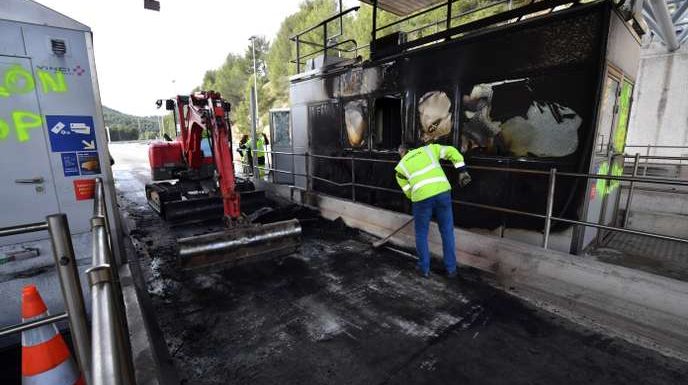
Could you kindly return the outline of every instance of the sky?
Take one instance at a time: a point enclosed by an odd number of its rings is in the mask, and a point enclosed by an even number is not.
[[[137,115],[159,115],[163,113],[155,108],[155,100],[189,92],[196,86],[200,85],[205,71],[221,66],[229,52],[243,53],[251,35],[263,35],[270,40],[275,36],[283,19],[288,15],[297,11],[300,0],[253,0],[249,1],[229,0],[161,0],[161,11],[157,12],[143,9],[143,0],[37,0],[42,4],[89,26],[93,32],[96,63],[101,94],[103,104],[122,112]],[[358,2],[347,1],[348,5]]]

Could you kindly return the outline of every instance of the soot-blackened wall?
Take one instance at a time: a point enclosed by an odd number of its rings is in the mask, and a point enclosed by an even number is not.
[[[545,170],[555,167],[560,171],[587,172],[595,128],[595,111],[598,104],[598,92],[604,60],[603,54],[611,9],[608,3],[588,5],[457,39],[381,63],[366,64],[335,75],[325,75],[324,82],[330,100],[309,105],[310,153],[331,156],[347,156],[398,161],[396,148],[401,141],[434,142],[453,145],[461,149],[469,165]],[[473,182],[467,187],[453,190],[454,199],[544,214],[547,188],[547,176],[472,169]],[[513,228],[542,229],[543,220],[461,205],[455,207],[456,225],[492,229],[502,225]],[[312,165],[314,174],[313,186],[317,191],[348,198],[352,197],[351,188],[339,186],[318,178],[344,184],[351,181],[351,161],[314,158]],[[556,184],[555,215],[576,219],[584,195],[585,184],[570,178],[560,178]],[[393,163],[355,161],[355,182],[399,191],[394,178]],[[401,193],[356,187],[356,200],[392,210],[409,211],[411,205]],[[449,166],[445,170],[451,182],[456,180],[455,172]]]

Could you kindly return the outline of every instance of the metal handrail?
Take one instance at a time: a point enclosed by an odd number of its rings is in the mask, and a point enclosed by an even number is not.
[[[339,52],[343,52],[347,53],[356,51],[358,49],[356,41],[353,39],[348,39],[343,41],[342,41],[332,45],[328,45],[318,50],[313,51],[306,54],[302,54],[297,60],[291,60],[290,62],[295,64],[303,59],[309,58],[309,57],[317,55],[318,53],[325,52],[329,50],[333,49]],[[353,43],[354,47],[348,50],[344,50],[337,48],[341,45],[347,44],[348,43]]]
[[[510,0],[502,0],[480,7],[478,7],[451,17],[447,20],[438,21],[432,22],[427,24],[405,32],[408,34],[412,34],[422,30],[444,24],[447,25],[447,22],[451,23],[453,21],[477,12],[478,12],[500,5],[509,3]],[[445,7],[448,5],[445,3],[440,6]]]
[[[349,13],[360,10],[360,6],[354,6],[338,13],[305,30],[304,30],[289,37],[290,40],[294,41],[301,36],[327,24]]]
[[[92,267],[85,272],[91,288],[92,302],[92,351],[93,373],[91,385],[134,385],[135,383],[131,351],[125,319],[125,314],[117,266],[112,257],[111,242],[105,202],[103,182],[101,178],[96,178],[95,182],[93,214],[91,225],[93,241]]]
[[[65,311],[56,315],[52,315],[10,326],[0,329],[0,337],[3,337],[22,332],[30,330],[38,327],[51,324],[63,320],[68,319],[68,315]]]
[[[33,232],[48,230],[52,247],[53,261],[56,269],[65,306],[66,312],[6,327],[0,330],[0,337],[18,333],[41,326],[54,323],[64,319],[68,319],[76,357],[80,368],[89,385],[91,373],[91,346],[87,323],[86,312],[80,282],[67,216],[63,214],[54,214],[47,217],[45,222],[32,223],[0,229],[0,237],[9,236]]]
[[[27,224],[8,227],[0,228],[0,237],[9,236],[41,231],[48,230],[48,223],[44,221],[43,222],[39,222]]]
[[[297,74],[301,72],[301,62],[303,57],[300,52],[301,36],[302,36],[319,28],[323,28],[323,40],[321,52],[324,52],[325,59],[327,56],[327,51],[332,48],[341,44],[337,43],[332,45],[328,44],[329,36],[328,38],[327,24],[339,18],[341,19],[344,15],[360,10],[360,6],[354,6],[338,13],[303,31],[291,36],[290,40],[295,42],[296,46],[296,57],[295,61],[289,61],[291,62],[295,62],[296,66],[296,72]],[[307,43],[312,44],[312,41]],[[352,42],[356,45],[355,41]],[[312,53],[307,54],[311,55]]]
[[[632,187],[634,183],[643,183],[677,185],[684,186],[688,185],[688,181],[678,181],[669,179],[646,177],[637,177],[637,168],[632,177],[568,172],[560,172],[553,168],[548,171],[510,168],[506,167],[472,166],[468,165],[467,169],[476,169],[529,174],[544,175],[549,176],[547,198],[545,210],[545,214],[532,213],[519,210],[453,199],[452,202],[456,204],[474,207],[512,214],[521,215],[545,220],[545,227],[543,231],[543,248],[548,248],[549,239],[551,231],[551,222],[560,222],[631,234],[684,243],[688,243],[688,239],[631,229],[626,229],[627,220],[622,228],[555,216],[553,212],[553,204],[557,177],[573,177],[589,179],[599,179],[617,181],[629,181]],[[399,162],[394,160],[339,156],[323,155],[304,153],[265,151],[265,153],[306,157],[306,174],[302,174],[291,171],[263,168],[267,170],[290,174],[294,176],[304,176],[308,179],[306,191],[310,191],[309,187],[311,178],[341,187],[352,187],[352,199],[355,203],[355,188],[359,187],[394,193],[403,194],[400,190],[364,184],[355,182],[355,168],[352,166],[352,181],[343,183],[312,175],[309,171],[309,158],[350,161],[353,165],[355,161],[394,163]],[[628,200],[626,212],[627,217],[630,200]]]

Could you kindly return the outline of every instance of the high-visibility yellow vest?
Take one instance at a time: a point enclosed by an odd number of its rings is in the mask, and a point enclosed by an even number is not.
[[[259,134],[259,135],[256,136],[256,146],[255,155],[259,158],[264,158],[265,156],[265,142],[263,136]],[[247,145],[253,152],[253,141],[252,139],[248,141]]]
[[[451,186],[440,164],[440,159],[450,160],[456,169],[463,170],[466,166],[462,155],[454,146],[445,146],[437,144],[430,144],[425,146],[409,151],[401,160],[395,168],[397,181],[406,196],[414,202],[421,201],[445,192],[451,190]]]

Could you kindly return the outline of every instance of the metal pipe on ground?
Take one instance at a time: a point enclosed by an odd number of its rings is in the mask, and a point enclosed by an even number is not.
[[[294,252],[301,246],[301,226],[297,219],[271,223],[261,225],[250,225],[219,232],[178,239],[177,243],[178,247],[179,264],[184,268],[191,269],[229,266],[241,263],[248,259],[253,260],[264,258],[272,258]]]

